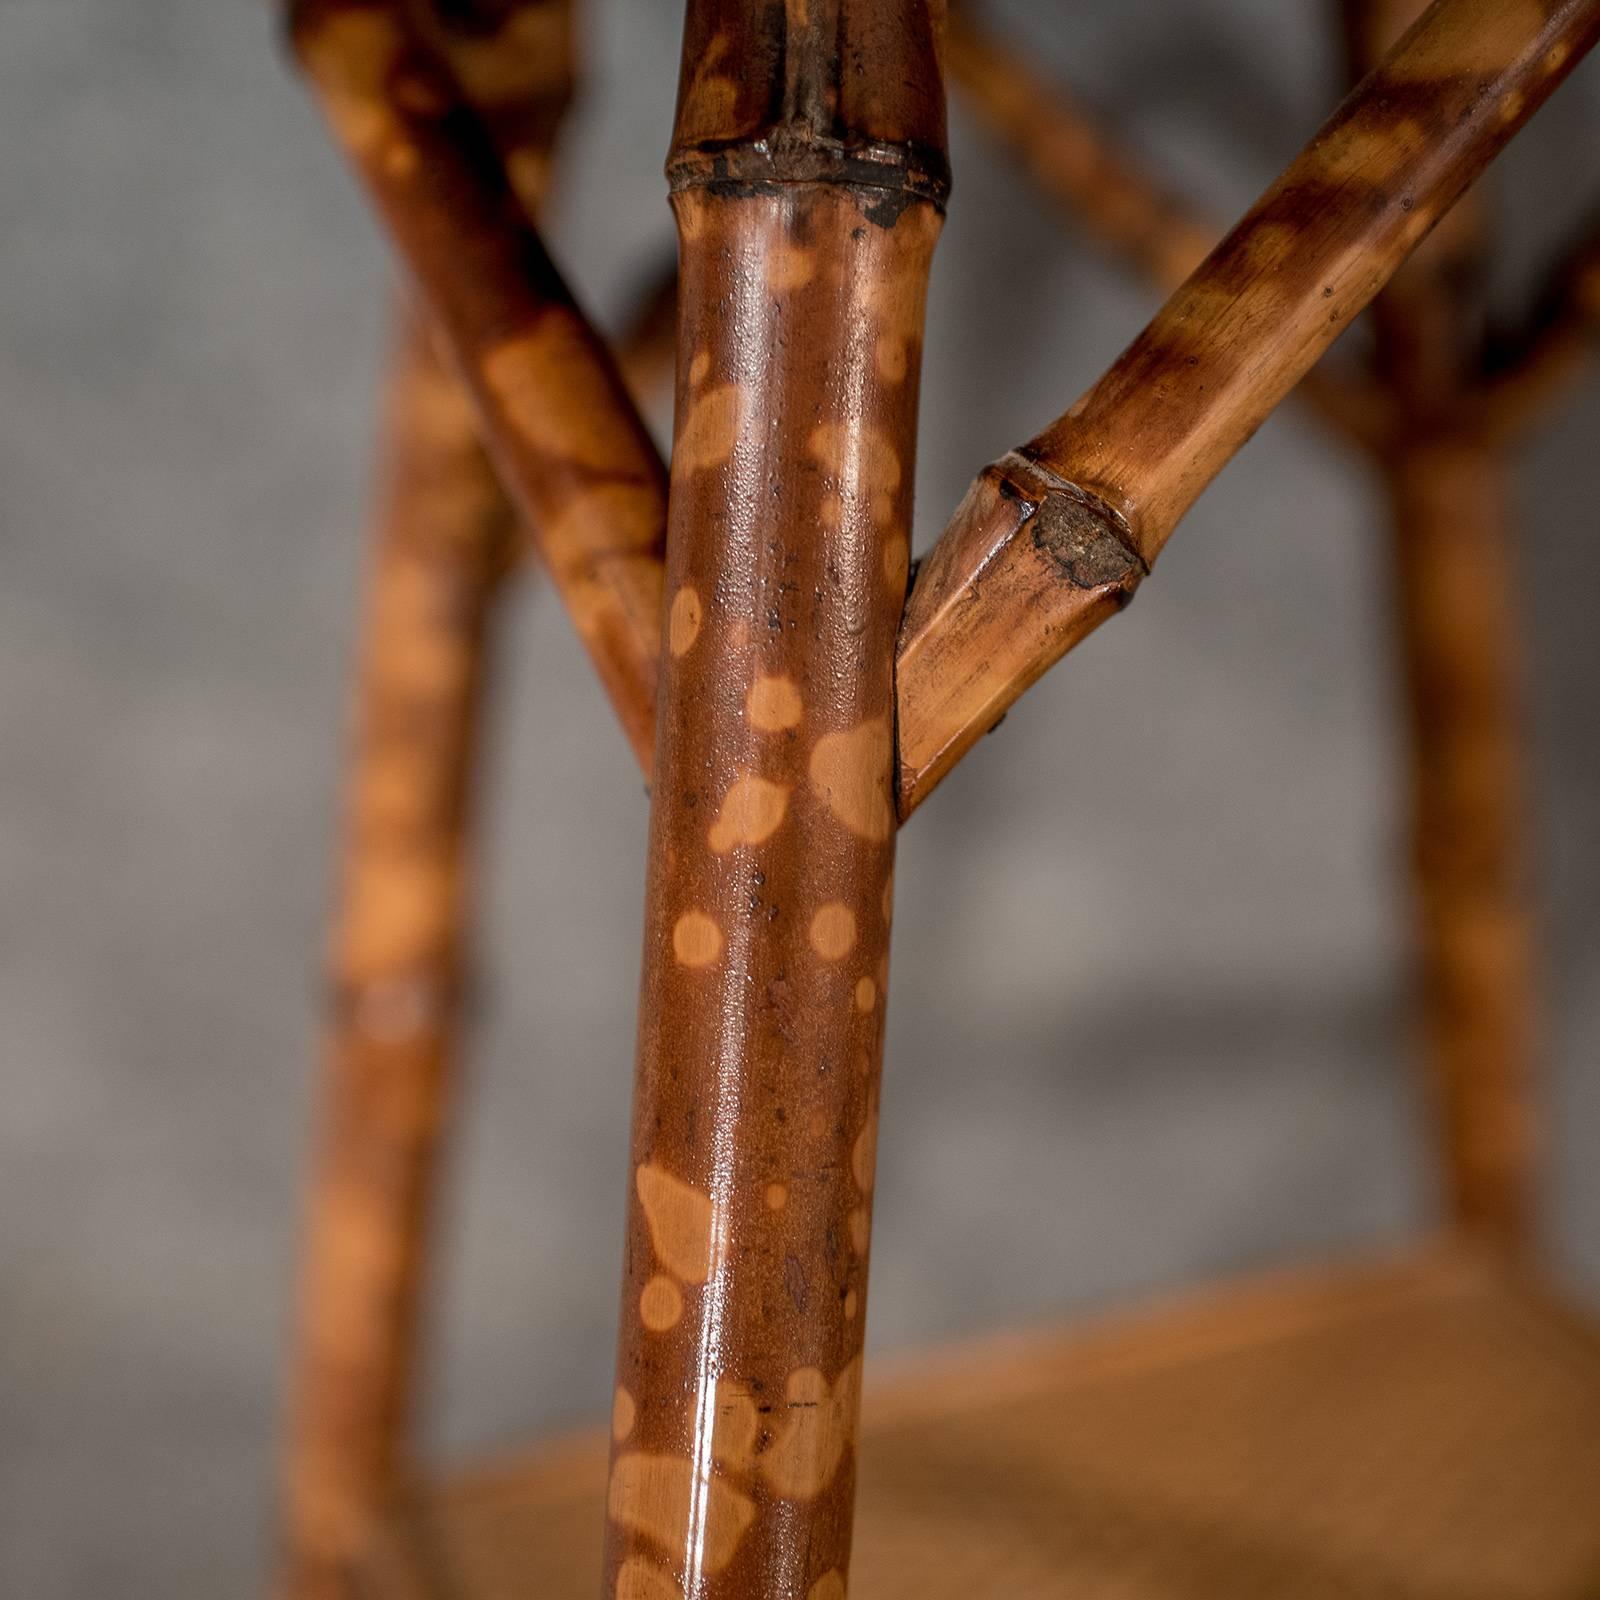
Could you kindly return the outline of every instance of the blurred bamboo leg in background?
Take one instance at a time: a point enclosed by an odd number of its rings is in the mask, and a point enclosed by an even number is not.
[[[1483,426],[1483,205],[1469,194],[1373,303],[1377,371],[1397,424],[1381,460],[1391,514],[1400,647],[1409,715],[1411,854],[1416,898],[1414,920],[1422,1004],[1422,1046],[1443,1126],[1444,1182],[1453,1223],[1512,1252],[1527,1247],[1533,1220],[1531,1079],[1537,1036],[1535,941],[1528,878],[1524,787],[1527,752],[1520,701],[1519,624],[1505,454]],[[1417,0],[1345,0],[1345,21],[1352,76],[1363,74],[1425,7]]]
[[[331,1005],[326,1027],[322,1124],[306,1227],[300,1324],[284,1491],[285,1592],[299,1600],[339,1595],[377,1504],[396,1480],[415,1371],[422,1261],[441,1131],[457,1065],[467,933],[465,896],[476,741],[492,602],[510,545],[511,521],[482,451],[464,390],[439,366],[419,315],[405,322],[392,373],[383,451],[385,482],[367,585],[344,853],[331,956]]]
[[[424,312],[400,300],[380,448],[382,484],[365,595],[344,855],[334,920],[322,1124],[305,1229],[301,1306],[283,1487],[281,1592],[295,1600],[343,1597],[379,1507],[400,1478],[417,1374],[425,1254],[442,1141],[460,1066],[478,734],[495,597],[524,537],[481,443],[469,393],[444,363]],[[488,32],[469,6],[452,6],[448,26],[419,0],[413,16],[492,126],[518,197],[531,214],[543,197],[556,128],[572,89],[570,0],[494,8],[500,25]]]

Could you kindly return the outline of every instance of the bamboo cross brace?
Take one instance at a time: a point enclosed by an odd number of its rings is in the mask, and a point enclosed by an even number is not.
[[[1114,256],[1124,261],[1162,293],[1171,293],[1199,268],[1224,232],[1146,170],[1134,152],[1120,147],[1113,133],[1061,87],[978,23],[967,3],[950,9],[946,30],[945,62],[950,78],[985,125],[1021,161],[1035,182]],[[1304,374],[1295,393],[1335,435],[1372,453],[1382,448],[1388,421],[1381,390],[1331,357]]]
[[[1367,304],[1477,174],[1567,75],[1600,34],[1600,0],[1437,0],[1092,390],[1040,435],[984,470],[919,572],[900,637],[898,675],[901,813],[909,815],[968,749],[1049,666],[1127,603],[1187,508],[1341,331]]]
[[[337,138],[361,178],[429,305],[480,411],[484,436],[642,765],[649,767],[658,661],[666,487],[661,461],[606,348],[582,316],[511,185],[489,130],[421,36],[400,0],[297,0],[291,11],[291,38]]]

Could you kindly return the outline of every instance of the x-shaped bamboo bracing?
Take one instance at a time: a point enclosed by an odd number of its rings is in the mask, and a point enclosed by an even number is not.
[[[1594,43],[1600,28],[1598,0],[1437,0],[1096,385],[1054,424],[982,474],[918,575],[901,635],[898,670],[901,813],[908,814],[1037,676],[1128,601],[1191,503],[1422,240],[1439,218]]]
[[[1600,0],[1438,0],[1082,400],[1037,437],[983,473],[919,573],[900,638],[898,667],[899,813],[904,819],[1032,681],[1128,600],[1184,511],[1587,51],[1600,31]],[[395,0],[304,0],[295,10],[296,45],[342,142],[377,203],[475,394],[490,447],[549,559],[553,574],[642,762],[648,765],[661,620],[660,555],[667,497],[661,464],[603,346],[583,319],[524,213],[512,203],[492,141],[437,63],[409,34]]]

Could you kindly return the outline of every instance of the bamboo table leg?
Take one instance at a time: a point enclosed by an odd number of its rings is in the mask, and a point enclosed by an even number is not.
[[[1462,200],[1373,304],[1377,365],[1397,426],[1381,462],[1393,520],[1399,627],[1410,723],[1411,832],[1425,1055],[1444,1124],[1443,1158],[1450,1209],[1457,1224],[1511,1250],[1527,1245],[1533,1212],[1531,1098],[1536,965],[1526,866],[1517,624],[1505,454],[1483,428],[1483,209],[1476,194]],[[1347,43],[1354,76],[1363,75],[1424,8],[1420,0],[1346,0]]]
[[[493,599],[523,537],[479,439],[469,392],[445,366],[427,317],[407,299],[400,306],[385,421],[384,487],[368,581],[346,851],[332,960],[333,1004],[328,1024],[326,1107],[307,1223],[302,1311],[284,1482],[284,1591],[300,1600],[347,1594],[349,1568],[399,1474],[416,1373],[424,1259],[441,1138],[458,1068],[467,923],[465,888],[477,730]],[[556,129],[572,93],[571,0],[523,0],[485,5],[459,0],[446,12],[429,0],[409,0],[409,15],[456,77],[493,134],[520,204],[532,216],[543,196]]]
[[[482,451],[464,390],[439,366],[419,318],[411,319],[396,363],[386,430],[386,492],[377,524],[362,657],[344,868],[332,957],[333,1000],[327,1038],[327,1100],[308,1217],[299,1348],[285,1475],[283,1591],[299,1600],[345,1595],[345,1570],[369,1527],[376,1500],[393,1486],[412,1383],[425,1224],[460,1020],[471,777],[489,610],[513,533]]]
[[[691,0],[672,172],[682,263],[677,412],[663,653],[605,1593],[630,1598],[842,1596],[849,1554],[894,845],[893,644],[905,592],[924,293],[944,193],[943,106],[928,8],[918,0],[849,0],[773,9],[755,0]]]

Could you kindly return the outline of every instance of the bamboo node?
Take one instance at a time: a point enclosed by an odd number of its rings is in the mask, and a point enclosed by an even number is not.
[[[1017,452],[1010,452],[995,464],[997,487],[1003,498],[1016,498],[1024,501],[1024,522],[1034,549],[1046,560],[1055,575],[1078,589],[1113,589],[1125,605],[1150,569],[1125,519],[1110,505],[1082,487],[1060,477]]]
[[[950,189],[950,167],[944,151],[912,142],[847,142],[797,126],[785,126],[756,139],[714,143],[709,141],[673,150],[665,170],[671,193],[698,187],[735,198],[775,193],[784,185],[817,183],[875,192],[869,219],[890,227],[909,203],[926,200],[942,212]]]

